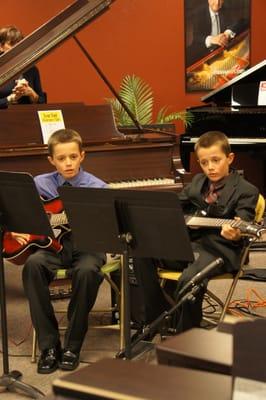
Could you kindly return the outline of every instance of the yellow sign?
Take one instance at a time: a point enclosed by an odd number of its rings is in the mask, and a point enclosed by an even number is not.
[[[47,144],[48,141],[51,134],[57,130],[66,128],[65,127],[64,122],[63,115],[61,110],[39,110],[38,113],[40,123],[42,132],[43,140],[43,144]]]
[[[55,122],[61,122],[62,120],[62,114],[60,110],[55,110],[57,111],[39,111],[40,117],[40,119],[42,123],[45,123],[50,122],[48,123]]]

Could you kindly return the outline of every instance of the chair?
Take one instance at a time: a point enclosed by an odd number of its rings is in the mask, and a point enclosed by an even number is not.
[[[71,269],[59,269],[54,280],[50,284],[49,288],[50,292],[50,297],[53,302],[56,302],[56,300],[61,300],[70,297],[72,292]],[[108,262],[102,266],[101,271],[103,274],[104,279],[108,282],[114,295],[114,301],[109,309],[93,310],[90,312],[104,312],[119,313],[120,305],[120,292],[119,288],[116,284],[111,278],[110,274],[120,269],[120,258],[112,261]],[[35,329],[33,327],[32,353],[31,360],[32,364],[36,362],[37,343],[37,337]],[[55,313],[67,313],[67,309],[65,307],[62,309],[57,309]],[[59,325],[59,330],[64,330],[67,328]]]
[[[221,312],[218,321],[209,318],[209,316],[203,314],[203,318],[208,322],[214,325],[216,325],[224,319],[226,313],[234,292],[236,286],[239,278],[242,274],[244,265],[248,262],[250,249],[253,243],[257,240],[257,236],[246,236],[244,240],[244,245],[242,251],[241,258],[240,267],[236,274],[227,273],[211,278],[210,281],[216,280],[227,279],[231,279],[232,281],[227,294],[224,302],[212,292],[208,288],[205,294],[221,307]],[[178,281],[182,273],[182,272],[160,269],[159,268],[158,273],[160,280],[161,286],[164,287],[167,280]],[[256,207],[255,212],[255,224],[261,224],[263,220],[265,209],[265,199],[260,193],[259,196]],[[171,305],[174,305],[174,301],[166,292],[165,295]]]

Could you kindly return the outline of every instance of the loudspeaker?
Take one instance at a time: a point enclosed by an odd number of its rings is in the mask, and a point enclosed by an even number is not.
[[[159,315],[169,308],[169,305],[164,296],[158,280],[157,268],[154,262],[151,258],[130,258],[129,263],[129,276],[130,298],[131,320],[135,325],[136,329],[139,329],[155,320]]]

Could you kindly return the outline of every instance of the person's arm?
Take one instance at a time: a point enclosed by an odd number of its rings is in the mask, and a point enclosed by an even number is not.
[[[4,109],[8,107],[8,101],[7,97],[3,97],[5,98],[0,98],[0,109]]]
[[[230,29],[226,29],[224,32],[225,36],[226,34],[229,40],[233,39],[236,35],[236,33]]]
[[[46,103],[46,96],[42,89],[41,81],[40,76],[38,69],[34,66],[30,70],[26,71],[24,75],[24,79],[18,80],[17,84],[13,90],[13,95],[15,95],[14,103],[16,102],[21,98],[25,96],[28,97],[30,103]]]
[[[36,68],[38,67],[34,67],[34,75],[33,88],[35,92],[38,96],[38,98],[37,102],[41,104],[42,103],[46,103],[46,94],[44,93],[42,88],[40,74],[38,69]]]
[[[230,40],[230,36],[226,31],[222,33],[217,35],[211,36],[212,35],[207,36],[205,40],[205,44],[207,48],[211,48],[213,46],[219,46],[223,47],[227,46]]]
[[[250,186],[243,194],[238,200],[235,210],[236,215],[235,219],[239,220],[248,221],[254,221],[255,217],[255,209],[257,204],[259,193],[256,187]],[[241,239],[241,231],[237,228],[233,228],[228,224],[224,224],[221,231],[221,236],[228,240],[237,241]]]
[[[249,222],[253,222],[255,219],[255,211],[259,196],[259,190],[254,186],[250,184],[247,185],[249,185],[243,194],[239,199],[235,209],[235,214],[242,220]]]
[[[13,239],[15,239],[19,244],[23,246],[27,244],[30,238],[30,234],[26,234],[13,232],[9,232],[9,233]]]
[[[224,224],[222,227],[221,232],[221,236],[228,240],[235,241],[239,241],[241,238],[241,233],[240,229],[236,228],[234,228],[230,225],[228,224]],[[240,220],[239,216],[238,218],[237,216],[236,219]]]
[[[39,101],[39,96],[34,89],[30,86],[28,81],[24,79],[20,79],[22,80],[17,80],[17,83],[13,90],[13,92],[9,97],[8,95],[8,99],[11,104],[13,103],[17,103],[20,98],[26,96],[28,97],[31,103],[38,103]]]

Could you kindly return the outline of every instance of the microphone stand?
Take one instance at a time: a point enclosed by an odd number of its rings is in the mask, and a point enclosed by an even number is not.
[[[169,318],[172,314],[176,312],[178,308],[182,306],[186,301],[190,301],[191,302],[195,301],[196,296],[199,291],[202,287],[202,283],[192,286],[191,288],[187,293],[183,295],[181,299],[171,308],[169,310],[165,311],[156,319],[149,325],[143,328],[143,332],[139,335],[138,335],[136,339],[131,342],[131,348],[132,348],[138,343],[143,340],[153,332],[153,330],[165,320]],[[123,354],[120,354],[121,359],[123,356]]]
[[[133,346],[145,338],[165,319],[169,318],[184,302],[188,301],[192,302],[195,301],[196,296],[198,292],[203,286],[203,282],[205,278],[207,278],[212,270],[224,264],[223,258],[219,257],[210,263],[201,271],[196,274],[181,290],[178,294],[177,301],[175,305],[167,311],[164,312],[156,319],[149,325],[143,328],[143,334],[137,335],[136,339],[132,340],[132,346]]]

